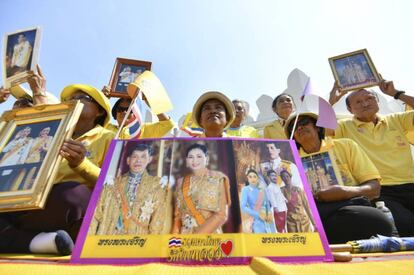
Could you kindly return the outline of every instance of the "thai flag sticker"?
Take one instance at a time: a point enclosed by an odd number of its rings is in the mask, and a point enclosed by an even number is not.
[[[182,243],[181,238],[179,238],[173,237],[169,239],[169,247],[181,247]]]

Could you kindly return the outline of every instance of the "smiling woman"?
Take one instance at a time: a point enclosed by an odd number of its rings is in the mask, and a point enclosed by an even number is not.
[[[233,104],[225,95],[219,92],[215,91],[210,91],[203,94],[196,102],[193,108],[193,121],[200,127],[205,131],[200,137],[224,137],[225,135],[224,130],[230,126],[233,121],[235,117],[235,112]]]

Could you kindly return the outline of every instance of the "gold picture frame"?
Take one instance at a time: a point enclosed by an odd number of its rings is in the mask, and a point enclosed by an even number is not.
[[[4,38],[3,57],[3,80],[5,88],[9,88],[18,84],[26,82],[28,77],[36,70],[36,66],[38,63],[39,52],[41,36],[42,32],[40,27],[35,27],[29,29],[21,30],[11,33],[7,33]]]
[[[344,54],[329,58],[329,63],[335,79],[343,91],[347,91],[354,90],[378,85],[378,83],[382,80],[376,69],[368,53],[367,49],[362,49],[360,50]]]
[[[314,195],[320,190],[328,186],[337,185],[344,185],[341,174],[334,157],[332,150],[328,149],[314,154],[310,154],[301,157],[302,165],[304,169],[304,173],[311,188]]]
[[[129,98],[127,91],[128,84],[134,81],[136,77],[137,77],[141,74],[146,70],[151,70],[151,62],[147,61],[136,60],[123,58],[118,57],[115,62],[111,77],[109,84],[110,90],[110,97],[118,97]]]
[[[4,112],[0,118],[0,212],[7,212],[43,208],[52,185],[60,163],[62,159],[59,153],[60,148],[65,139],[71,137],[84,105],[78,101],[53,105],[43,105],[35,107],[19,109]]]

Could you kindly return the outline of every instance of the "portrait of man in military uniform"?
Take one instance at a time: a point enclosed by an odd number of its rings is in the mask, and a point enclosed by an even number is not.
[[[278,186],[283,188],[284,184],[280,176],[280,171],[285,170],[289,171],[292,175],[292,185],[298,187],[303,188],[299,172],[296,164],[288,160],[285,160],[280,157],[281,150],[279,147],[277,142],[265,142],[266,149],[265,160],[260,162],[260,171],[267,184],[271,182],[267,176],[268,171],[272,170],[276,172],[278,176],[277,182]]]
[[[162,183],[160,177],[150,175],[147,171],[147,166],[151,163],[153,151],[151,145],[140,143],[131,148],[127,154],[126,163],[129,168],[127,172],[115,178],[114,183],[105,185],[101,194],[101,198],[96,208],[94,217],[89,228],[89,233],[97,235],[125,235],[148,234],[160,234],[169,232],[169,228],[165,228],[165,221],[167,218],[167,185]]]

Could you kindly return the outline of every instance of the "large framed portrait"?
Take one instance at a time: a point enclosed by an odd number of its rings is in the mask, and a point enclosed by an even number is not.
[[[312,188],[312,193],[315,194],[321,189],[334,185],[343,185],[343,181],[338,167],[334,159],[333,154],[331,150],[328,150],[314,154],[307,155],[302,157],[302,163],[306,177],[308,182]]]
[[[34,28],[28,29],[6,34],[4,38],[3,67],[3,74],[4,86],[8,88],[24,82],[26,81],[28,76],[34,71],[38,62],[39,51],[41,35],[41,29],[38,27]]]
[[[329,58],[329,62],[335,79],[339,84],[341,88],[345,91],[356,90],[362,88],[378,85],[381,79],[366,49],[356,51],[352,52]]]
[[[248,263],[253,256],[263,256],[275,260],[312,261],[316,259],[331,260],[331,255],[309,186],[303,173],[300,159],[292,141],[283,141],[236,139],[163,138],[138,140],[113,140],[106,156],[72,255],[71,261],[75,263],[126,263],[165,262],[199,264],[223,264]],[[274,202],[270,200],[268,188],[271,184],[276,190],[271,195],[285,204],[285,219],[281,219],[276,215]],[[260,163],[271,162],[269,171],[261,170]],[[263,178],[263,172],[270,176],[269,184]],[[294,209],[294,213],[286,212],[287,208]]]
[[[151,62],[138,60],[128,59],[117,57],[112,73],[109,85],[110,89],[110,97],[129,97],[127,90],[128,85],[132,82],[141,74],[146,70],[151,70]]]
[[[61,160],[59,151],[63,141],[71,136],[82,109],[82,102],[43,106],[40,110],[34,107],[14,110],[3,113],[0,120],[0,212],[5,212],[43,208],[48,194],[52,186],[54,178]]]

